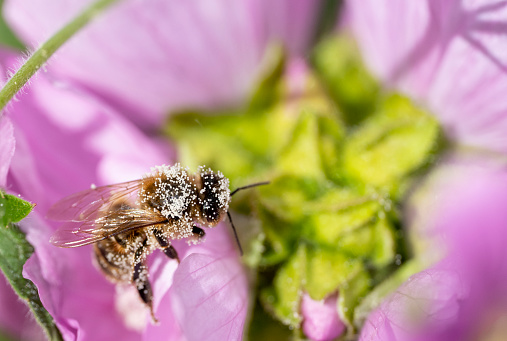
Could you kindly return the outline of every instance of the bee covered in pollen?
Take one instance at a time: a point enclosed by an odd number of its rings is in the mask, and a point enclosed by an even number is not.
[[[51,207],[48,213],[48,218],[65,222],[52,236],[50,242],[58,247],[77,247],[94,243],[94,256],[99,267],[108,279],[116,283],[132,283],[136,288],[142,300],[149,308],[154,322],[156,322],[152,304],[153,298],[146,261],[147,256],[156,249],[161,249],[169,258],[179,260],[177,252],[171,244],[171,240],[186,239],[191,243],[197,243],[206,235],[202,227],[214,227],[228,215],[240,252],[241,247],[228,210],[231,196],[239,190],[265,184],[264,182],[241,187],[230,193],[229,180],[220,172],[215,172],[203,166],[199,167],[197,173],[192,174],[178,163],[172,166],[163,165],[155,167],[141,179],[112,185],[97,187],[73,194],[61,200]]]

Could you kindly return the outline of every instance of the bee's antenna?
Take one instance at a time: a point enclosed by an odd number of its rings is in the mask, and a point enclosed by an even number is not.
[[[243,251],[238,237],[237,232],[234,225],[230,214],[227,210],[227,215],[230,223],[233,230],[234,234],[240,253],[241,257],[243,255]],[[237,188],[233,191],[231,192],[230,196],[232,196],[239,191],[242,190],[249,188],[268,184],[271,183],[268,181],[264,181],[266,182],[261,182],[252,184]]]
[[[239,191],[242,190],[253,187],[264,185],[266,185],[270,183],[269,181],[264,181],[266,182],[260,182],[252,184],[237,188],[233,191],[232,191],[230,195],[232,196]]]
[[[227,215],[234,233],[235,238],[240,252],[241,257],[243,254],[243,252],[239,239],[234,225],[230,214],[228,210],[227,213]]]

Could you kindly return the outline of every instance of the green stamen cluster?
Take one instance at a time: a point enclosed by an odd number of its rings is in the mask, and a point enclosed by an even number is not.
[[[295,95],[288,92],[287,79],[283,77],[284,56],[280,53],[271,70],[252,97],[252,102],[245,109],[233,112],[209,113],[188,112],[173,116],[167,127],[169,134],[180,148],[180,161],[192,167],[203,164],[219,169],[231,179],[232,188],[258,181],[270,180],[271,184],[249,193],[242,193],[233,203],[232,209],[249,216],[256,216],[257,220],[238,225],[246,251],[244,259],[255,274],[257,298],[251,323],[250,337],[255,340],[266,333],[283,335],[283,328],[267,322],[266,313],[286,325],[298,336],[302,321],[300,309],[302,295],[304,291],[317,301],[338,292],[337,311],[347,326],[347,337],[356,333],[361,323],[361,317],[356,315],[356,308],[398,271],[412,257],[407,248],[401,210],[403,202],[414,183],[434,162],[443,142],[437,121],[405,96],[394,93],[381,93],[379,86],[363,67],[350,40],[342,36],[324,42],[316,48],[312,67],[307,76],[304,93]]]

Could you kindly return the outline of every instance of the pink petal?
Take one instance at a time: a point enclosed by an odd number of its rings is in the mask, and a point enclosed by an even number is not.
[[[13,133],[13,129],[12,124],[9,118],[4,116],[0,116],[0,134],[1,138],[0,149],[0,187],[4,188],[6,184],[6,179],[7,175],[15,148],[15,141]]]
[[[171,302],[171,298],[168,293],[173,283],[174,272],[176,271],[179,265],[175,260],[169,260],[165,255],[160,252],[156,252],[149,266],[150,275],[153,292],[153,309],[160,324],[155,325],[149,321],[143,333],[143,340],[162,340],[166,339],[173,340],[186,340],[177,321],[174,315]],[[177,248],[180,259],[183,255],[181,248]]]
[[[14,103],[11,110],[17,144],[17,151],[13,157],[11,169],[19,190],[28,195],[27,199],[37,202],[37,208],[44,214],[51,205],[64,196],[88,188],[93,184],[100,185],[138,179],[154,165],[166,163],[170,163],[172,156],[168,149],[156,141],[150,140],[140,131],[109,107],[86,92],[78,90],[65,83],[51,81],[40,75],[32,85],[29,93],[23,96],[21,101]]]
[[[207,108],[237,103],[247,96],[256,80],[266,50],[270,42],[279,41],[285,44],[291,52],[300,53],[307,47],[312,35],[315,18],[320,2],[306,0],[260,1],[256,0],[238,1],[231,0],[209,1],[177,1],[151,0],[147,1],[125,1],[111,9],[83,31],[63,48],[49,65],[50,70],[64,78],[77,81],[109,101],[120,107],[124,113],[141,125],[160,123],[167,111],[187,107]],[[27,43],[42,42],[72,17],[90,1],[80,0],[57,0],[49,2],[42,0],[16,0],[6,2],[4,8],[5,17]]]
[[[7,281],[3,274],[0,274],[0,312],[0,329],[16,339],[25,340],[41,340],[45,339],[45,335],[40,327],[32,317],[28,307],[25,302],[21,301],[10,285]],[[11,190],[10,185],[6,183],[7,176],[15,150],[14,128],[6,110],[0,114],[0,186],[3,189]],[[4,66],[10,65],[15,59],[15,55],[11,52],[0,48],[0,77],[5,78]]]
[[[28,231],[28,240],[35,248],[35,253],[25,264],[23,276],[34,282],[37,286],[41,300],[45,307],[54,318],[65,340],[88,340],[111,339],[117,337],[127,340],[134,340],[139,338],[138,334],[133,331],[129,331],[124,325],[120,315],[115,310],[115,289],[94,266],[91,260],[91,248],[87,247],[71,250],[57,248],[47,242],[52,230],[38,216],[32,213],[29,220],[22,220],[21,227]]]
[[[23,195],[26,199],[37,203],[34,212],[21,223],[29,241],[35,248],[35,252],[25,265],[24,276],[30,279],[37,285],[42,302],[55,320],[66,340],[98,340],[120,338],[124,340],[140,339],[140,333],[125,324],[123,312],[119,312],[116,303],[117,296],[115,286],[106,279],[93,264],[91,246],[73,249],[62,249],[49,244],[49,238],[58,224],[42,218],[52,204],[66,195],[89,187],[92,183],[102,184],[138,178],[153,165],[170,162],[170,153],[157,142],[153,142],[116,112],[91,96],[87,92],[78,90],[64,83],[52,81],[41,74],[34,81],[28,94],[22,96],[22,100],[14,103],[9,111],[14,125],[17,147],[12,161],[8,182],[11,189]],[[145,319],[147,312],[143,311],[139,318]]]
[[[11,169],[11,181],[13,189],[21,193],[28,199],[38,203],[34,217],[23,222],[22,226],[28,234],[28,239],[35,247],[35,254],[25,265],[25,276],[33,280],[38,287],[43,303],[55,319],[66,339],[99,339],[110,332],[127,340],[140,337],[135,331],[128,330],[117,311],[114,285],[107,282],[99,271],[92,265],[91,248],[60,249],[50,245],[48,241],[53,229],[36,214],[44,214],[50,204],[67,194],[86,188],[92,183],[98,184],[126,180],[140,170],[146,171],[150,166],[168,161],[157,144],[147,140],[142,133],[116,115],[114,111],[95,100],[86,93],[61,84],[51,84],[42,75],[34,82],[30,93],[14,104],[12,109],[19,145]],[[209,231],[205,242],[193,247],[179,244],[180,257],[184,258],[176,274],[189,273],[201,258],[223,257],[207,269],[212,273],[197,272],[198,277],[186,278],[185,283],[189,281],[195,286],[211,290],[225,278],[232,277],[231,282],[222,289],[239,295],[216,316],[216,322],[224,322],[223,329],[216,332],[217,338],[226,337],[223,333],[230,331],[231,339],[241,335],[246,311],[246,279],[237,257],[237,249],[228,236],[228,227],[222,225]],[[152,281],[155,293],[155,311],[161,322],[158,326],[147,326],[144,337],[156,337],[162,333],[175,339],[180,337],[183,330],[190,340],[195,331],[181,319],[192,300],[187,298],[187,292],[176,293],[174,297],[169,295],[175,263],[159,254],[153,264]],[[208,299],[201,307],[209,310],[209,304],[220,306],[215,300],[223,295],[219,291]],[[75,119],[65,114],[72,111],[74,106],[83,112]],[[107,330],[93,326],[98,316]],[[185,258],[188,252],[201,252],[200,256],[194,254]],[[172,313],[173,306],[178,307],[178,313]],[[227,322],[233,312],[236,318]],[[145,310],[140,319],[148,317]],[[200,297],[210,292],[202,292]]]
[[[504,289],[507,285],[507,265],[505,261],[507,254],[507,211],[504,206],[507,199],[507,170],[503,164],[483,157],[476,157],[469,160],[453,159],[452,169],[454,174],[462,174],[457,178],[442,177],[446,187],[438,187],[434,189],[440,199],[440,209],[435,212],[437,218],[433,229],[442,235],[447,245],[449,257],[453,259],[459,271],[464,274],[473,285],[476,294],[489,296],[499,300],[507,298]]]
[[[0,145],[0,187],[5,188],[7,175],[15,148],[15,141],[12,124],[10,120],[7,116],[5,109],[3,112],[0,112],[0,138],[1,136]],[[9,51],[0,48],[0,69],[0,79],[4,80],[6,77],[6,67],[12,63],[15,59],[15,55]]]
[[[3,274],[0,274],[0,300],[1,304],[0,309],[0,330],[11,336],[17,340],[46,340],[45,336],[41,328],[31,316],[28,306],[24,302],[20,301],[17,295],[5,278]]]
[[[382,305],[371,313],[360,333],[359,341],[416,341],[444,340],[436,337],[442,329],[448,328],[457,321],[460,311],[461,301],[468,297],[468,289],[457,274],[452,271],[436,268],[424,271],[413,276],[381,304]]]
[[[248,302],[247,290],[248,286],[244,270],[240,264],[235,252],[218,253],[208,254],[192,253],[182,261],[174,275],[174,280],[171,292],[171,301],[176,318],[188,341],[197,340],[240,340],[242,337]],[[212,231],[218,234],[225,231]],[[205,243],[210,243],[210,237]],[[218,241],[223,237],[219,236]]]
[[[324,341],[333,340],[339,336],[345,331],[346,327],[339,317],[337,307],[338,295],[333,295],[322,301],[314,301],[306,292],[303,296],[301,306],[301,311],[304,319],[303,322],[303,330],[306,336],[312,340],[319,341]]]
[[[154,301],[154,309],[155,315],[160,324],[154,325],[149,320],[143,333],[143,340],[149,341],[162,340],[166,340],[168,336],[168,330],[171,330],[171,340],[186,340],[172,308],[172,298],[168,293],[173,283],[173,279],[175,271],[178,267],[177,261],[169,260],[164,254],[157,253],[149,267],[151,281],[153,289]]]
[[[419,257],[427,257],[433,253],[446,258],[432,268],[415,275],[405,283],[370,316],[362,331],[360,340],[415,340],[420,341],[459,340],[471,335],[482,335],[492,323],[489,318],[507,315],[507,295],[505,291],[507,280],[506,252],[507,248],[507,212],[504,205],[507,200],[507,172],[504,163],[486,156],[469,154],[464,156],[455,155],[442,161],[424,187],[424,195],[418,197],[410,211],[416,216],[411,233],[416,234],[414,239],[426,245],[426,253],[420,253]]]
[[[439,118],[451,138],[463,143],[507,153],[507,138],[504,132],[507,128],[507,80],[507,24],[507,6],[505,2],[489,0],[475,1],[440,1],[436,0],[418,1],[369,1],[352,1],[347,3],[349,22],[369,66],[383,81],[407,93],[422,102]]]
[[[178,267],[175,261],[168,260],[166,256],[161,254],[156,255],[150,267],[151,279],[154,290],[154,306],[155,314],[161,323],[171,325],[171,331],[181,334],[174,339],[183,340],[193,340],[198,339],[194,330],[193,317],[188,322],[185,317],[193,312],[192,302],[198,299],[208,300],[205,292],[198,297],[187,291],[187,286],[210,286],[208,279],[201,283],[201,276],[208,276],[198,272],[199,277],[190,277],[189,273],[197,266],[194,259],[203,257],[215,260],[220,264],[226,262],[229,266],[215,270],[216,264],[208,270],[219,272],[212,274],[220,281],[233,277],[240,271],[240,278],[235,278],[224,290],[233,290],[246,295],[247,286],[236,245],[231,238],[228,224],[220,224],[212,229],[206,229],[206,237],[199,245],[189,245],[184,241],[173,241],[173,245],[176,249],[182,262]],[[156,325],[148,324],[143,336],[144,340],[164,340],[168,333]],[[221,293],[212,293],[208,302],[197,308],[197,314],[205,314],[207,309],[215,303]],[[246,305],[234,320],[234,324],[243,325],[245,317]],[[215,314],[217,321],[226,320],[230,313],[227,308]],[[221,330],[214,339],[219,340],[225,331]],[[213,329],[217,326],[211,323],[206,326]],[[223,302],[216,306],[220,308]],[[172,306],[172,310],[165,309]],[[241,333],[235,335],[240,338]],[[188,302],[190,293],[192,297]],[[240,300],[237,296],[234,300]],[[230,339],[236,339],[232,335]],[[173,276],[174,268],[176,271]],[[238,330],[242,331],[242,327]]]

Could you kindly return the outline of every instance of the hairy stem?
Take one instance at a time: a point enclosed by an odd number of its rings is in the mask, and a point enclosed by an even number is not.
[[[98,0],[81,12],[72,20],[57,32],[34,52],[31,56],[9,80],[0,91],[0,110],[3,110],[7,104],[28,81],[48,60],[55,52],[77,32],[100,13],[111,5],[121,0]],[[0,113],[1,118],[2,113]]]

